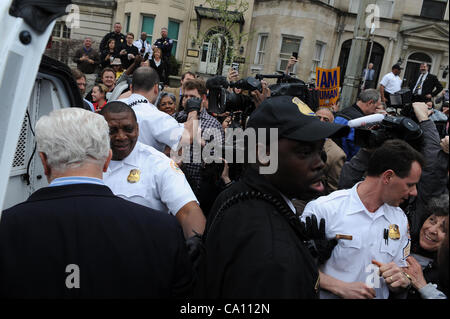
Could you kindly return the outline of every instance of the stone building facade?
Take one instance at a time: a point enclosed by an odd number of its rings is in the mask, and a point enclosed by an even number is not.
[[[66,11],[73,16],[69,20],[67,16],[60,17],[56,22],[52,34],[52,43],[51,48],[46,50],[45,54],[57,59],[67,64],[71,67],[76,66],[72,60],[75,51],[82,46],[85,38],[90,37],[93,42],[92,47],[97,50],[104,35],[111,31],[116,8],[116,1],[108,0],[73,0],[73,6]],[[79,20],[75,23],[73,19]]]
[[[148,32],[148,43],[159,39],[161,27],[169,27],[169,37],[176,41],[172,52],[180,65],[179,74],[188,70],[207,76],[216,74],[218,63],[218,54],[223,41],[226,46],[226,56],[222,74],[226,74],[232,61],[240,63],[239,71],[243,77],[260,73],[271,74],[277,71],[284,71],[288,58],[297,51],[300,61],[293,71],[300,78],[306,81],[314,80],[316,66],[328,68],[341,66],[341,81],[343,81],[358,11],[359,0],[247,0],[248,8],[244,13],[235,12],[233,7],[228,8],[234,23],[224,38],[219,36],[221,32],[217,17],[217,10],[209,8],[205,0],[125,0],[109,1],[77,0],[73,2],[80,8],[80,28],[66,30],[62,21],[55,26],[53,42],[66,42],[70,48],[78,48],[85,36],[92,37],[96,48],[104,34],[112,30],[114,21],[121,22],[123,34],[130,30],[137,38],[142,31]],[[390,70],[393,64],[400,62],[404,68],[401,75],[407,83],[417,75],[420,62],[428,62],[431,66],[431,73],[436,74],[444,86],[448,88],[449,30],[449,0],[373,0],[379,11],[379,25],[375,30],[373,38],[368,40],[367,56],[372,46],[370,61],[374,63],[377,81]],[[64,56],[59,50],[56,55],[66,62],[70,62],[69,55]]]
[[[315,79],[315,66],[328,68],[340,66],[342,71],[341,80],[343,80],[351,46],[359,1],[355,0],[255,0],[251,29],[254,36],[247,49],[248,73],[271,73],[284,69],[291,52],[298,52],[301,63],[293,70],[297,76],[306,81]],[[391,66],[399,61],[405,69],[402,72],[405,85],[415,77],[419,71],[419,62],[428,62],[431,66],[431,73],[436,74],[443,84],[448,88],[448,50],[449,14],[448,1],[410,0],[373,0],[378,6],[380,15],[379,26],[374,33],[371,60],[376,70],[377,82],[385,74],[391,71]],[[372,42],[368,41],[367,57]]]

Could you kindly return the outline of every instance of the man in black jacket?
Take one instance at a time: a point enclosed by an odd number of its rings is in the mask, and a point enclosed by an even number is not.
[[[115,47],[120,50],[121,47],[126,43],[126,39],[125,35],[121,33],[122,27],[119,21],[114,24],[114,31],[111,32],[105,35],[102,40],[100,44],[99,51],[101,53],[108,49],[108,43],[109,39],[113,38],[115,41]]]
[[[41,118],[36,125],[37,148],[44,167],[44,171],[50,185],[35,192],[24,202],[4,211],[0,225],[0,298],[155,298],[188,297],[192,286],[192,267],[189,260],[181,228],[173,216],[157,213],[146,207],[116,197],[102,181],[102,172],[106,171],[112,156],[109,143],[109,126],[101,115],[78,108],[72,108],[55,111]],[[126,179],[132,184],[140,173],[132,170]]]
[[[431,98],[439,94],[443,89],[443,87],[435,75],[429,73],[429,67],[427,63],[422,63],[420,66],[420,75],[410,84],[410,88],[413,95],[412,102],[427,102],[431,101]]]
[[[130,32],[128,32],[126,37],[126,41],[122,46],[119,53],[122,64],[123,69],[128,69],[128,68],[135,60],[135,59],[139,53],[137,47],[133,45],[134,39],[134,34]]]
[[[340,135],[348,133],[348,127],[332,123],[323,123],[313,116],[308,116],[310,109],[297,98],[285,96],[266,99],[249,118],[248,127],[258,132],[257,163],[249,165],[242,178],[220,194],[213,206],[207,221],[204,262],[200,267],[197,293],[198,297],[215,298],[298,298],[311,299],[317,297],[319,281],[317,268],[309,251],[303,242],[308,237],[303,230],[292,203],[292,198],[311,199],[324,189],[321,179],[324,164],[320,156],[325,138],[336,134]],[[269,143],[269,128],[277,129],[277,135],[272,134]],[[264,158],[269,153],[269,161]],[[256,145],[248,145],[250,149]]]

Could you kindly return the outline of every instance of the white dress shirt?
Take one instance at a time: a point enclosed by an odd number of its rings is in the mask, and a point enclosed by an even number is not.
[[[187,203],[197,200],[183,173],[174,162],[164,154],[147,145],[137,142],[132,152],[124,159],[120,161],[116,161],[112,160],[107,171],[103,175],[103,181],[112,191],[116,195],[122,198],[153,209],[161,212],[170,213],[174,215]],[[128,181],[131,170],[139,170],[139,180],[132,182]]]
[[[158,151],[163,152],[166,145],[175,151],[176,151],[184,130],[184,124],[180,124],[172,117],[166,113],[162,112],[155,106],[147,100],[144,96],[134,93],[128,98],[121,100],[133,108],[136,114],[137,120],[139,127],[139,134],[138,141],[145,144],[153,147]]]
[[[391,72],[384,76],[380,82],[380,84],[384,86],[386,91],[391,94],[395,93],[400,90],[401,90],[402,80],[398,75],[395,75]]]
[[[420,74],[415,86],[413,90],[413,94],[416,90],[420,83],[420,87],[417,89],[417,93],[415,94],[422,95],[422,91],[423,85],[427,77],[428,73],[427,71],[425,74]]]
[[[138,48],[138,52],[144,56],[147,53],[149,53],[149,59],[152,57],[153,53],[153,51],[150,44],[146,41],[140,39],[135,41],[132,44]],[[142,54],[140,50],[142,49],[142,45],[144,45],[145,49],[144,53]]]
[[[410,241],[407,218],[400,208],[384,204],[374,213],[368,212],[357,193],[358,182],[353,188],[346,190],[338,190],[326,196],[321,197],[307,204],[301,217],[303,221],[307,216],[316,215],[318,221],[324,217],[326,226],[326,237],[331,240],[338,234],[352,236],[352,240],[339,239],[337,244],[328,260],[320,269],[323,273],[345,282],[354,282],[373,283],[377,299],[387,299],[389,295],[388,287],[383,278],[378,276],[378,268],[372,264],[372,259],[382,263],[394,262],[400,267],[407,267],[406,259],[409,255]],[[383,237],[384,229],[388,229],[391,224],[399,226],[400,239],[389,239],[387,244]],[[337,297],[323,289],[319,295],[324,299]]]

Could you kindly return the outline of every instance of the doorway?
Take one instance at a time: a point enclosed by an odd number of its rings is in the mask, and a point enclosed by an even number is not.
[[[421,52],[417,52],[412,54],[408,57],[405,71],[403,79],[404,81],[404,85],[410,87],[415,85],[414,81],[418,81],[417,80],[420,74],[420,65],[423,63],[428,63],[429,67],[429,72],[431,72],[432,60],[430,56]]]
[[[204,39],[201,49],[200,59],[198,72],[201,73],[211,75],[216,75],[218,67],[220,54],[223,45],[225,48],[225,53],[223,70],[222,74],[227,74],[229,67],[231,63],[231,58],[232,52],[230,52],[233,48],[233,43],[232,39],[227,33],[225,37],[221,37],[223,33],[215,29],[211,29],[213,30],[208,31]]]
[[[374,64],[373,70],[375,70],[374,83],[378,83],[379,78],[384,56],[384,49],[382,45],[376,42],[374,42],[369,62]],[[339,65],[341,69],[340,84],[341,88],[345,77],[345,76],[349,58],[352,41],[351,39],[345,41],[342,45],[340,54],[338,62],[338,67]],[[367,58],[369,54],[370,48],[370,41],[367,46],[363,67],[361,70],[361,77],[365,67],[367,64]]]

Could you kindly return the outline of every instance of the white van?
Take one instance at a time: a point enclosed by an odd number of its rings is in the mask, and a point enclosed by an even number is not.
[[[1,41],[0,52],[0,203],[0,215],[2,210],[10,207],[27,199],[31,193],[48,184],[35,148],[34,129],[36,121],[43,115],[47,114],[53,110],[65,107],[83,107],[83,101],[75,81],[68,66],[62,63],[43,55],[51,34],[55,19],[66,14],[66,7],[72,1],[56,0],[1,0],[0,5],[0,37]]]

